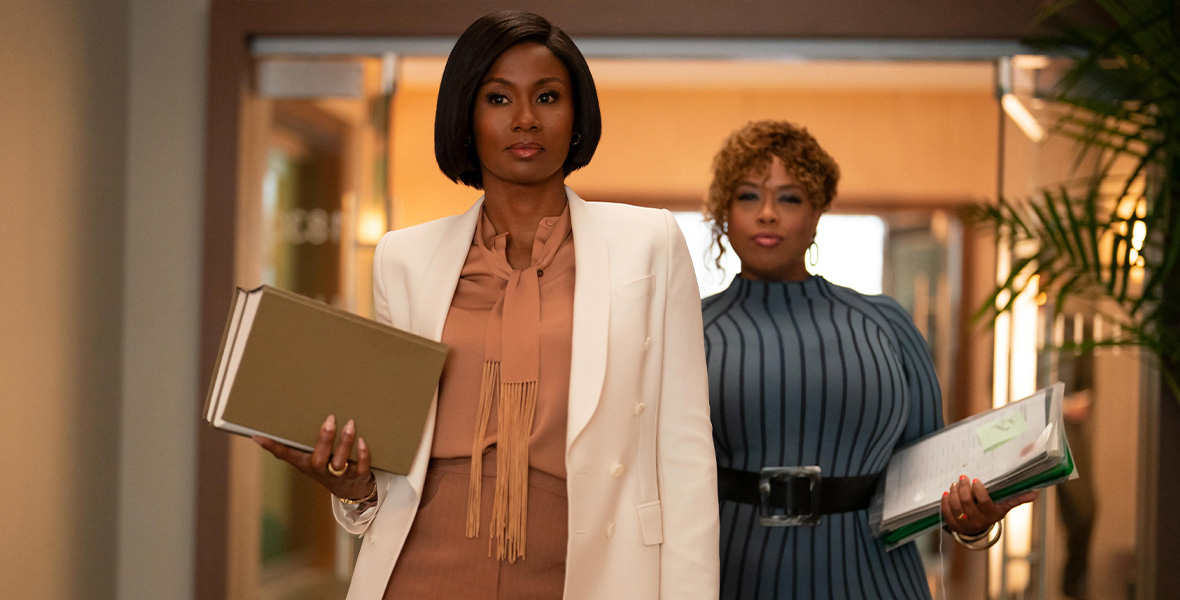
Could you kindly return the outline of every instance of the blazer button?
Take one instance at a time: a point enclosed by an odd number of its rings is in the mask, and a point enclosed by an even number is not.
[[[638,416],[642,415],[645,410],[646,406],[644,402],[640,402],[635,405],[634,410],[634,415],[638,417]]]
[[[617,462],[612,464],[610,471],[611,476],[615,478],[619,478],[623,474],[624,470],[624,466],[620,463]]]
[[[605,537],[609,539],[612,537],[615,529],[615,526],[613,522],[607,524],[605,531]]]

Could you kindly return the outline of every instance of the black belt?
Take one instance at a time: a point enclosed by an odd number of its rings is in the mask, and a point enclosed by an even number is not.
[[[868,508],[882,473],[849,477],[821,477],[819,466],[801,467],[767,467],[758,472],[750,472],[722,467],[718,468],[719,499],[758,506],[762,524],[770,526],[814,525],[819,522],[820,515],[855,511]]]

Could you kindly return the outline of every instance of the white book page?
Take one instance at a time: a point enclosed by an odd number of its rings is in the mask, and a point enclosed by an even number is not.
[[[311,446],[276,436],[254,429],[223,421],[217,428],[234,433],[240,434],[248,437],[259,436],[271,439],[277,442],[309,453],[315,449]]]
[[[206,409],[205,420],[212,422],[217,414],[222,398],[222,392],[225,388],[225,381],[233,349],[238,342],[239,325],[245,305],[244,298],[249,295],[239,288],[235,294],[231,310],[230,322],[227,328],[225,347],[221,350],[217,376],[214,382],[214,388],[211,394],[212,400]]]
[[[229,354],[228,359],[224,361],[226,366],[220,389],[215,397],[214,405],[216,409],[213,421],[214,425],[222,428],[225,424],[223,417],[228,397],[232,389],[234,380],[242,359],[248,336],[262,296],[260,292],[248,294],[242,304],[241,316],[235,315],[235,323],[230,325],[235,328],[234,342],[228,350]]]
[[[885,496],[882,517],[884,523],[941,501],[941,496],[960,475],[983,481],[985,485],[1037,458],[1049,449],[1054,429],[1046,421],[1048,390],[1042,390],[1035,395],[947,429],[935,436],[896,452],[886,473]],[[1018,412],[1025,424],[1024,431],[990,451],[985,451],[977,431],[979,427],[1011,417]]]

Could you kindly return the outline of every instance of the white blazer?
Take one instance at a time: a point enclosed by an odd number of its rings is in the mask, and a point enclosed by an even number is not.
[[[565,598],[573,600],[717,599],[719,591],[719,530],[715,456],[712,442],[699,294],[685,241],[670,212],[613,203],[587,203],[567,188],[576,263],[566,461],[569,511]],[[375,307],[378,320],[438,341],[480,216],[482,199],[463,214],[388,233],[379,241],[374,258]],[[361,513],[333,500],[335,517],[347,531],[364,537],[347,599],[380,600],[415,517],[431,451],[437,396],[409,476],[377,472],[378,505]]]

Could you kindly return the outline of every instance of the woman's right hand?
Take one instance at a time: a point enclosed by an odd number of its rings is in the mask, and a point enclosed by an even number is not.
[[[251,438],[260,446],[281,460],[287,462],[328,489],[336,497],[354,500],[366,497],[372,492],[376,483],[370,468],[370,453],[362,437],[357,439],[355,423],[351,420],[346,423],[337,442],[335,416],[329,415],[322,425],[315,445],[311,453],[295,449],[270,439],[259,436]],[[355,441],[359,459],[354,463],[348,461]],[[328,470],[330,466],[336,472],[339,476]]]

